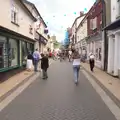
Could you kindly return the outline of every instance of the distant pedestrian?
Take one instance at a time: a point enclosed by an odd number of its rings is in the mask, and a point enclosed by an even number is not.
[[[41,54],[41,58],[42,56],[41,61],[41,66],[43,77],[43,79],[47,79],[48,77],[47,72],[48,66],[49,68],[49,63],[48,56],[46,56],[43,54]]]
[[[31,52],[29,52],[27,58],[27,65],[26,66],[28,71],[31,71],[33,66],[33,56]]]
[[[91,53],[89,57],[90,70],[93,72],[95,62],[93,53]]]
[[[72,53],[71,49],[70,51],[69,49],[68,55],[69,63],[71,61]]]
[[[37,48],[36,50],[33,54],[34,64],[34,71],[37,72],[38,70],[38,65],[40,58],[40,54]]]
[[[80,57],[79,53],[75,50],[74,49],[72,55],[73,61],[73,65],[74,77],[75,83],[77,86],[79,77],[80,63]]]

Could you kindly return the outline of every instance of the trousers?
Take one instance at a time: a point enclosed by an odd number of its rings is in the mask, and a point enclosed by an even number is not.
[[[75,65],[73,66],[74,78],[75,82],[78,82],[79,76],[80,65]]]

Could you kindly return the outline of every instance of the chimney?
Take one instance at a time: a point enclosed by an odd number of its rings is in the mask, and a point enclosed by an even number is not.
[[[80,11],[80,17],[84,16],[84,11]]]

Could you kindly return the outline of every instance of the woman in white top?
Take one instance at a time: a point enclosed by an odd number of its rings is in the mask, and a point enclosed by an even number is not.
[[[74,50],[72,55],[73,61],[73,66],[74,76],[75,80],[74,78],[75,81],[76,86],[77,85],[79,77],[80,63],[80,56],[78,52]]]

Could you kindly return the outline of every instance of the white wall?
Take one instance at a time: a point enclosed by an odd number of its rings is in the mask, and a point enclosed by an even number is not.
[[[79,27],[77,32],[77,36],[79,36],[79,38],[78,42],[86,37],[87,37],[87,20],[84,20],[86,21],[82,24],[84,25]]]
[[[115,21],[117,16],[118,16],[118,7],[117,0],[111,0],[111,22]]]
[[[78,18],[76,22],[77,22],[77,27],[76,25],[77,29],[79,25],[82,20],[83,20],[84,16],[83,16],[79,18]]]
[[[33,38],[33,35],[29,33],[29,25],[32,24],[32,26],[34,22],[31,17],[30,17],[25,9],[21,3],[17,0],[13,0],[13,4],[17,7],[18,11],[18,25],[20,26],[17,26],[12,23],[11,22],[11,9],[12,3],[11,5],[11,0],[1,0],[0,3],[0,17],[1,15],[0,21],[0,25],[4,27],[8,28],[12,30],[28,37]]]
[[[24,3],[31,12],[34,17],[37,18],[38,17],[38,13],[36,11],[33,7],[34,6],[29,5],[31,4]]]

